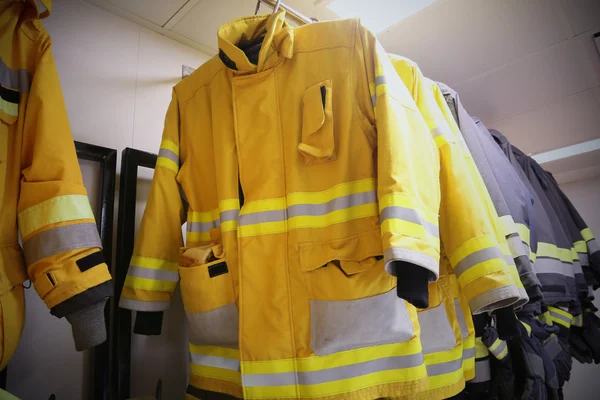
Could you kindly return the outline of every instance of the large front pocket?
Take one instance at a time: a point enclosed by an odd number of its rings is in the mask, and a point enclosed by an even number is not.
[[[414,335],[414,328],[406,307],[406,303],[397,297],[395,289],[395,279],[384,270],[384,262],[381,255],[379,232],[369,232],[344,239],[336,240],[323,244],[300,245],[302,271],[305,277],[310,301],[311,337],[311,348],[318,355],[326,355],[342,351],[371,346],[409,341]]]
[[[179,270],[181,291],[185,310],[189,326],[189,341],[196,345],[207,345],[238,348],[239,314],[235,299],[232,277],[225,258],[214,259],[211,253],[207,252],[207,247],[197,247],[186,250],[182,255]]]

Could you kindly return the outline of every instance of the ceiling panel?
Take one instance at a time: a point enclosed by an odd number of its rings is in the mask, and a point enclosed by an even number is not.
[[[559,100],[571,95],[600,85],[600,74],[596,73],[588,55],[593,49],[588,48],[587,43],[577,38],[561,43],[527,57],[521,58],[510,64],[492,71],[454,87],[461,97],[462,102],[470,113],[479,117],[487,123],[527,110],[533,109]]]
[[[555,179],[560,185],[572,182],[591,179],[595,178],[600,177],[600,166],[593,166],[580,169],[558,173],[553,174]]]
[[[558,43],[569,37],[568,29],[564,24],[558,0],[514,0],[492,1],[470,0],[441,0],[381,33],[379,37],[386,50],[411,58],[419,64],[426,75],[449,84],[455,85],[491,69],[505,64],[515,59]]]
[[[577,35],[600,25],[600,2],[597,0],[561,0],[561,4],[574,34]]]
[[[122,9],[147,20],[156,24],[162,26],[188,1],[186,0],[114,0],[105,0],[108,2]]]
[[[486,123],[488,127],[497,129],[507,136],[512,143],[527,153],[539,153],[595,139],[600,138],[600,105],[597,98],[598,94],[595,90],[589,90],[568,97],[560,101],[542,107],[505,118],[494,122]]]
[[[559,173],[576,170],[589,167],[600,166],[600,150],[590,152],[549,162],[543,164],[543,168],[552,173]]]

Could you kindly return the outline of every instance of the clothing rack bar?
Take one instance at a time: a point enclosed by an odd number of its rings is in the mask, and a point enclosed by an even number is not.
[[[279,7],[285,10],[288,18],[300,25],[305,25],[314,22],[314,20],[304,15],[291,7],[287,5],[282,2],[279,2]],[[259,0],[259,4],[261,3],[266,5],[274,9],[275,9],[277,2],[276,0]]]

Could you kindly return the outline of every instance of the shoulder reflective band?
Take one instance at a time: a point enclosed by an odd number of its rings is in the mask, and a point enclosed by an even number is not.
[[[171,170],[177,174],[179,170],[179,149],[178,145],[174,142],[168,139],[162,139],[161,146],[159,152],[156,167],[161,166]]]
[[[150,291],[170,291],[174,290],[179,280],[178,267],[178,263],[171,261],[137,256],[133,256],[127,274],[125,285],[132,288]]]
[[[71,250],[89,248],[102,248],[101,240],[98,234],[97,227],[95,223],[78,224],[66,225],[46,230],[32,236],[23,242],[23,246],[26,263],[29,266],[45,258]]]
[[[86,195],[63,195],[54,197],[36,205],[30,207],[19,213],[18,217],[18,221],[20,233],[23,240],[27,240],[31,234],[49,225],[59,223],[78,220],[89,220],[94,221],[94,216],[90,206],[89,201]]]
[[[3,87],[17,91],[22,93],[29,92],[30,88],[32,74],[28,71],[24,69],[12,69],[6,65],[6,63],[0,57],[0,83]]]

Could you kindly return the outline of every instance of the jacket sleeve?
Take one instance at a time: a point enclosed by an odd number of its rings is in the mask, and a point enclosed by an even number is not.
[[[512,305],[516,306],[526,304],[528,298],[520,279],[505,238],[500,229],[498,216],[480,175],[461,136],[457,125],[438,86],[432,82],[425,84],[421,73],[417,67],[415,73],[419,78],[418,103],[427,109],[426,120],[438,146],[442,163],[440,179],[442,190],[442,202],[440,216],[441,238],[459,282],[474,314],[498,309]]]
[[[428,283],[439,278],[439,255],[440,249],[438,215],[440,198],[439,177],[439,162],[436,148],[424,122],[410,94],[396,73],[382,48],[373,35],[363,27],[358,24],[356,47],[356,87],[361,118],[366,118],[375,128],[375,136],[372,142],[376,148],[378,179],[378,197],[380,214],[382,241],[386,270],[397,277],[397,295],[418,307],[427,307],[428,300],[427,291]]]
[[[177,178],[180,167],[179,130],[179,116],[177,95],[174,90],[172,99],[166,115],[164,130],[150,191],[140,228],[137,234],[133,253],[120,299],[119,306],[127,309],[146,312],[160,312],[168,309],[171,298],[179,280],[178,263],[181,248],[183,244],[181,227],[185,219],[185,210]]]
[[[101,244],[92,210],[83,184],[49,40],[46,39],[39,50],[27,105],[23,131],[20,197],[18,204],[18,225],[30,278],[37,292],[56,317],[66,317],[72,326],[76,347],[79,351],[101,343],[106,339],[104,319],[104,308],[107,298],[112,296],[111,277],[101,251]]]

